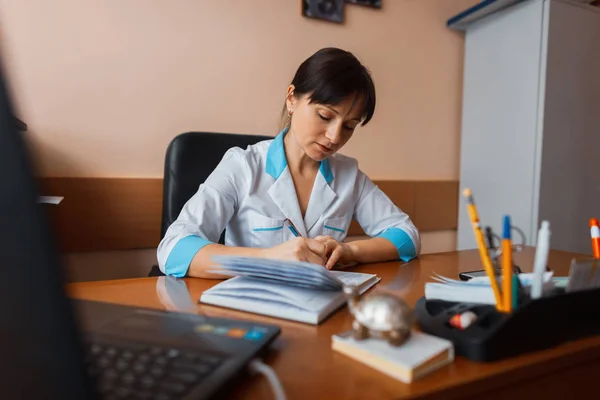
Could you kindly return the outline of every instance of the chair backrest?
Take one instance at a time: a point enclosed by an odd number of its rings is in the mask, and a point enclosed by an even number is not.
[[[161,239],[165,234],[167,229],[175,221],[186,202],[197,192],[199,185],[205,181],[219,163],[227,150],[233,147],[245,148],[260,141],[274,139],[269,136],[202,132],[188,132],[176,136],[169,145],[166,152],[164,171],[162,224],[161,229]]]

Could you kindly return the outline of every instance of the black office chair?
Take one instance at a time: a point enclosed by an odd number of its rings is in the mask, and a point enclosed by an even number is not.
[[[169,145],[166,152],[164,171],[162,220],[161,227],[161,239],[163,238],[168,228],[177,218],[184,205],[197,191],[200,184],[204,182],[216,167],[227,150],[236,146],[244,149],[249,145],[265,140],[274,139],[270,136],[196,132],[188,132],[176,136]],[[148,276],[165,276],[157,266],[153,266]],[[218,243],[224,244],[224,231]]]

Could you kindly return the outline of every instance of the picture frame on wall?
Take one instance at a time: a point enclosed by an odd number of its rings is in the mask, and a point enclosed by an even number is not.
[[[302,0],[302,14],[306,17],[337,23],[342,23],[344,20],[344,0]]]
[[[346,3],[353,4],[374,8],[378,8],[378,9],[382,8],[382,0],[345,0]]]

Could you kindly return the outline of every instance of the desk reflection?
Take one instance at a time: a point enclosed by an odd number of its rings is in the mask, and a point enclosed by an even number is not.
[[[170,276],[162,276],[157,278],[156,289],[157,297],[167,310],[193,313],[197,313],[198,311],[197,305],[193,302],[189,291],[186,282]]]

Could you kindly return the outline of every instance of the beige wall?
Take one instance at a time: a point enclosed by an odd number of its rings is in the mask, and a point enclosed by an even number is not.
[[[343,152],[359,159],[361,168],[374,179],[458,179],[460,108],[462,78],[463,36],[445,28],[445,20],[478,0],[385,0],[382,11],[355,6],[346,6],[346,23],[341,25],[302,18],[299,0],[170,0],[0,0],[0,27],[2,53],[20,116],[31,126],[27,134],[35,149],[42,176],[162,177],[164,151],[171,138],[182,131],[195,130],[276,135],[285,90],[300,62],[323,46],[337,46],[352,51],[371,69],[377,87],[378,103],[375,116],[369,126],[359,130]],[[456,236],[454,231],[423,234],[423,252],[455,249]]]
[[[29,134],[39,154],[41,173],[47,176],[161,177],[164,149],[173,135],[188,130],[276,134],[285,90],[300,62],[322,46],[336,46],[353,51],[372,71],[378,94],[378,105],[374,119],[369,126],[359,131],[343,152],[359,159],[362,169],[374,179],[458,179],[461,76],[463,37],[445,28],[445,20],[477,0],[385,0],[382,11],[356,6],[346,6],[346,24],[340,25],[302,18],[299,0],[214,1],[202,0],[0,0],[0,12],[3,53],[21,116],[31,127]]]

